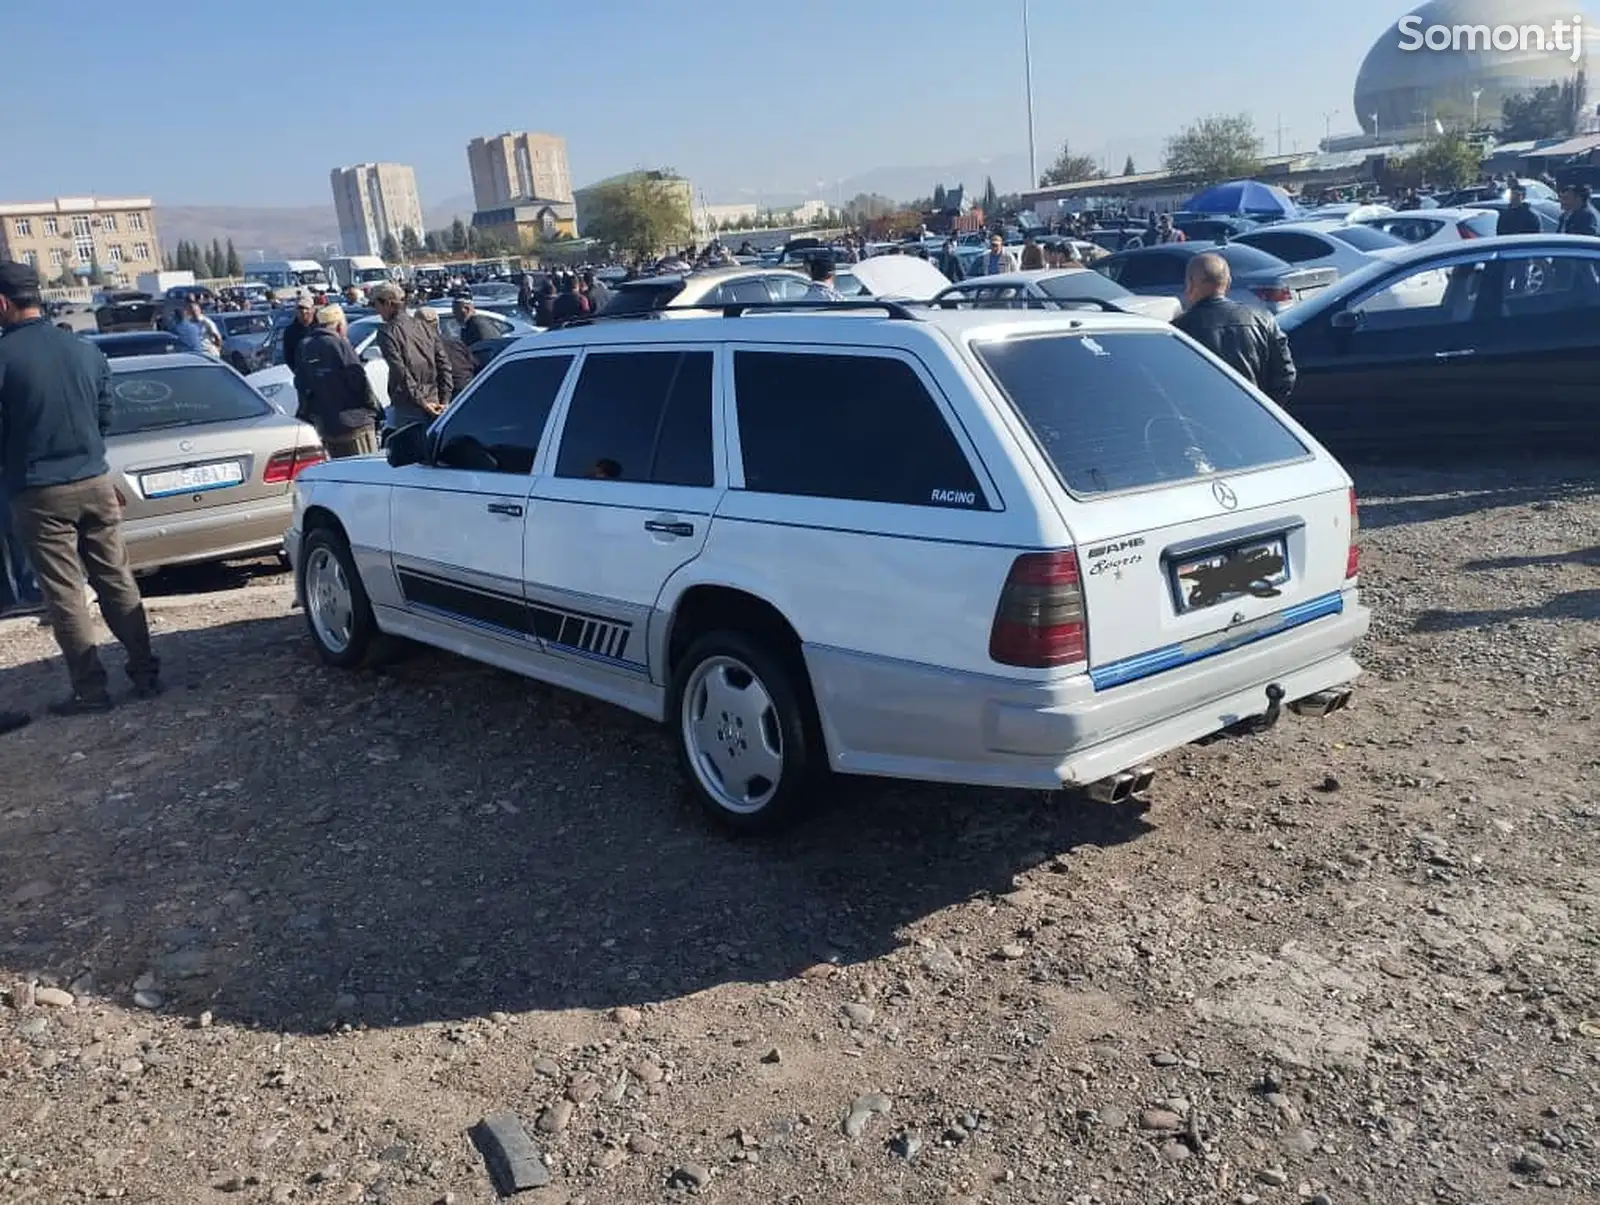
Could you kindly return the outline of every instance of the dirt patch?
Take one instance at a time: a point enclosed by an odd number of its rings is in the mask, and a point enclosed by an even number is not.
[[[487,1203],[494,1189],[467,1132],[490,1113],[514,1111],[541,1152],[552,1182],[516,1198],[548,1203],[656,1200],[989,1202],[1439,1202],[1588,1201],[1600,1193],[1600,848],[1594,701],[1600,670],[1600,499],[1591,469],[1547,463],[1456,472],[1362,471],[1363,585],[1377,615],[1355,708],[1164,758],[1149,812],[1041,796],[887,783],[846,784],[828,813],[783,840],[737,843],[710,831],[680,802],[667,740],[645,722],[497,672],[422,650],[378,674],[333,674],[314,662],[284,579],[267,571],[151,583],[153,624],[173,689],[99,718],[39,721],[0,748],[0,1201]],[[39,704],[65,686],[46,631],[13,619],[0,624],[4,703]]]

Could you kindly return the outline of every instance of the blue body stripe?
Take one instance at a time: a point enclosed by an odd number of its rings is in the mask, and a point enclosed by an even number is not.
[[[1216,635],[1215,643],[1198,648],[1191,647],[1195,642],[1177,643],[1091,669],[1088,674],[1096,691],[1106,690],[1240,648],[1318,619],[1342,613],[1344,600],[1342,592],[1336,591],[1290,607],[1272,617],[1273,622],[1263,627],[1250,626],[1231,639],[1226,631]]]

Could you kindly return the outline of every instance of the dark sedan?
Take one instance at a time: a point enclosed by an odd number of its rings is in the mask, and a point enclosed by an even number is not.
[[[1589,448],[1600,429],[1595,383],[1600,380],[1600,240],[1569,236],[1529,235],[1432,244],[1355,272],[1319,296],[1281,316],[1300,376],[1288,408],[1316,436],[1335,450],[1384,450],[1414,454],[1487,448],[1558,446],[1578,435]]]

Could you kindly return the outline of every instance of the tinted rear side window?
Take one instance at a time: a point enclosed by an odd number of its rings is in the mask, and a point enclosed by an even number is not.
[[[757,492],[966,509],[988,509],[983,492],[964,453],[937,404],[907,362],[883,356],[738,351],[734,360],[738,420],[746,489]]]
[[[276,412],[273,408],[232,370],[219,366],[190,367],[114,373],[112,380],[112,413],[107,435],[124,435],[165,428],[242,420]]]
[[[1173,334],[1126,331],[1085,337],[1059,335],[974,344],[974,351],[1031,430],[1065,486],[1076,495],[1092,495],[1180,482],[1298,459],[1309,451],[1287,428],[1240,385]]]
[[[557,477],[708,487],[714,483],[712,412],[713,352],[706,351],[591,352],[583,363],[568,411],[556,465]]]

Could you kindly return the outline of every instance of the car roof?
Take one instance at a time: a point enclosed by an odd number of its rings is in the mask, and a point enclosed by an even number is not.
[[[1319,220],[1308,220],[1273,223],[1242,232],[1234,237],[1234,241],[1242,241],[1253,236],[1285,231],[1315,234],[1326,234],[1329,229],[1348,224],[1331,218]]]
[[[100,333],[96,332],[85,332],[83,337],[93,342],[131,342],[152,339],[159,339],[175,343],[181,342],[178,336],[169,331],[157,329],[128,331]]]
[[[175,352],[169,353],[122,357],[109,361],[113,374],[158,369],[175,369],[213,367],[220,368],[226,367],[218,360],[195,352]]]
[[[777,306],[727,318],[714,309],[688,323],[655,321],[645,318],[601,320],[527,336],[526,350],[574,350],[659,343],[668,344],[738,342],[796,343],[820,351],[871,346],[875,338],[883,348],[921,344],[940,333],[956,341],[1021,333],[1070,333],[1083,335],[1118,330],[1171,331],[1170,323],[1132,314],[1093,311],[961,310],[888,304],[911,319],[882,315],[871,301],[844,305],[830,312],[829,307]]]
[[[976,283],[987,285],[1023,285],[1081,272],[1093,271],[1086,266],[1077,266],[1026,270],[983,276],[968,277],[953,283],[951,287]]]
[[[1460,219],[1479,215],[1487,211],[1481,208],[1471,207],[1437,207],[1429,209],[1409,210],[1398,210],[1392,213],[1365,217],[1357,219],[1357,224],[1372,224],[1416,217],[1438,218],[1442,220]]]

